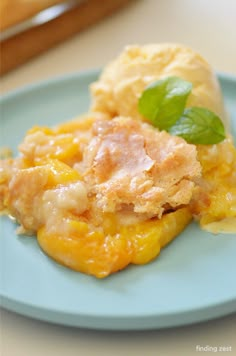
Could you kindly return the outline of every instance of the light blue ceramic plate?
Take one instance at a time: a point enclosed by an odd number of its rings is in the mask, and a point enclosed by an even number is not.
[[[101,280],[66,269],[48,258],[39,248],[35,238],[16,236],[15,231],[16,226],[5,217],[1,217],[0,256],[1,271],[0,290],[2,307],[24,315],[51,322],[66,325],[98,329],[123,330],[161,328],[194,323],[222,316],[236,311],[236,235],[214,235],[201,231],[195,223],[191,224],[175,241],[165,248],[157,260],[145,266],[132,266],[121,272]],[[88,86],[98,75],[98,71],[90,71],[44,82],[16,91],[3,97],[1,101],[1,118],[0,122],[1,144],[13,147],[16,153],[16,146],[22,139],[26,130],[33,125],[53,125],[87,111],[90,100]],[[227,106],[233,122],[234,136],[236,132],[236,78],[220,74],[219,76]]]

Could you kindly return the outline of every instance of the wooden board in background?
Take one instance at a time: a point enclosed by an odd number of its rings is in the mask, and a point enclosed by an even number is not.
[[[131,0],[87,0],[56,18],[42,25],[33,28],[1,42],[0,43],[0,75],[5,74],[23,64],[32,58],[44,52],[50,48],[64,41],[100,20],[106,16],[110,15],[121,7],[128,3]]]

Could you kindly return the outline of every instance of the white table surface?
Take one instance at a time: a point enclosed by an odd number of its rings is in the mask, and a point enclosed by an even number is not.
[[[140,44],[151,42],[176,42],[188,45],[200,52],[212,65],[216,70],[236,74],[236,0],[135,0],[126,7],[114,15],[43,55],[1,78],[1,92],[7,92],[36,81],[71,72],[102,66],[118,54],[124,45],[133,43]],[[236,314],[212,321],[196,325],[170,329],[139,332],[111,332],[84,330],[53,325],[26,318],[1,309],[0,318],[0,356],[7,356],[65,356],[79,355],[86,356],[114,356],[121,355],[126,356],[177,355],[190,356],[200,352],[195,348],[199,345],[210,351],[201,351],[207,354],[212,353],[221,346],[227,346],[229,350],[221,353],[226,354],[236,355]]]

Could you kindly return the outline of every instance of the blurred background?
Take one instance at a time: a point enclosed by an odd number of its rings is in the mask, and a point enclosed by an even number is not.
[[[192,0],[71,0],[67,1],[59,0],[0,0],[1,58],[1,91],[6,92],[29,83],[59,75],[82,70],[89,68],[101,67],[118,54],[126,44],[141,44],[153,42],[177,42],[190,46],[202,54],[213,66],[217,70],[236,74],[235,20],[236,16],[236,2],[232,0],[200,0],[196,1]]]

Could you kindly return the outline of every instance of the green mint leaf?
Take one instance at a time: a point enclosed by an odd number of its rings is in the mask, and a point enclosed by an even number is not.
[[[170,134],[180,136],[185,139],[188,143],[199,144],[216,144],[220,142],[225,139],[225,130],[222,122],[218,116],[209,110],[204,108],[198,107],[192,107],[184,110],[182,115],[178,121],[168,130]]]
[[[184,110],[187,99],[192,89],[192,84],[177,77],[167,77],[167,78],[151,83],[143,92],[139,100],[138,105],[139,112],[146,118],[150,120],[153,124],[155,126],[162,130],[168,130],[180,117]]]

